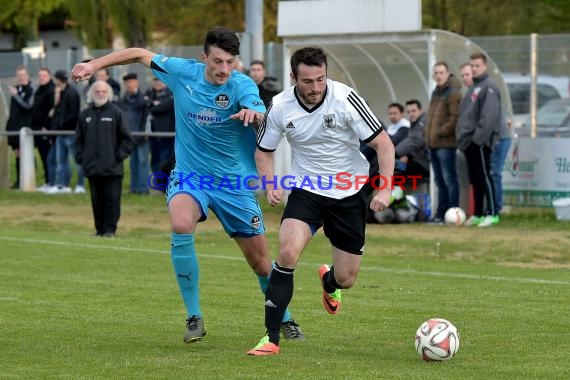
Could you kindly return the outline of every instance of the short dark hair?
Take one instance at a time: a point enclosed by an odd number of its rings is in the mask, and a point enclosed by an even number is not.
[[[213,46],[217,47],[235,56],[240,55],[240,42],[238,37],[236,33],[230,29],[224,27],[216,26],[208,31],[205,38],[204,47],[204,53],[209,55],[210,47]]]
[[[46,67],[43,66],[39,68],[38,71],[38,72],[40,71],[44,71],[51,75],[51,71]]]
[[[310,66],[323,66],[324,64],[326,70],[328,68],[327,57],[322,48],[318,47],[304,47],[294,52],[291,58],[290,62],[292,73],[296,79],[298,72],[298,68],[301,63]]]
[[[442,66],[446,68],[446,71],[450,72],[449,71],[449,67],[447,63],[443,61],[437,61],[434,65],[434,67],[438,66]]]
[[[263,60],[254,60],[250,63],[250,67],[257,64],[263,66],[261,67],[265,68],[265,65]]]
[[[389,104],[388,109],[392,108],[393,107],[397,108],[400,112],[401,113],[405,112],[404,111],[404,108],[401,103],[396,102],[394,102]]]
[[[421,111],[422,107],[421,102],[419,100],[415,99],[410,99],[412,100],[409,100],[404,104],[409,105],[413,105],[415,104]]]
[[[460,69],[461,70],[466,67],[471,67],[470,63],[468,62],[461,64]]]
[[[135,73],[129,73],[125,75],[124,74],[123,79],[122,77],[123,81],[134,80],[138,80],[138,75]]]
[[[486,64],[487,62],[487,57],[484,53],[480,52],[475,53],[471,54],[470,58],[471,60],[480,59]]]

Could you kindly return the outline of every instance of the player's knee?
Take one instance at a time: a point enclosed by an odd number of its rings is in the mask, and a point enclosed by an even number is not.
[[[254,259],[249,258],[248,261],[251,268],[257,275],[263,276],[267,276],[271,273],[272,267],[271,261],[267,255],[261,254],[257,254]]]
[[[335,279],[338,285],[340,285],[342,289],[347,289],[352,287],[356,281],[357,275],[357,273],[351,271],[347,272],[337,271],[335,267]]]
[[[279,265],[289,268],[294,268],[296,265],[299,256],[299,252],[298,252],[294,249],[293,248],[288,246],[283,246],[285,247],[281,247],[279,254],[278,261]]]
[[[185,234],[194,232],[195,224],[190,220],[186,218],[172,218],[171,223],[172,231],[176,233]]]

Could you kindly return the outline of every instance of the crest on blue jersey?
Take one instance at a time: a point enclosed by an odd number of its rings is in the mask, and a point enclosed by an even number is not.
[[[227,108],[230,102],[230,97],[224,94],[218,94],[215,99],[215,103],[218,107],[223,108]]]

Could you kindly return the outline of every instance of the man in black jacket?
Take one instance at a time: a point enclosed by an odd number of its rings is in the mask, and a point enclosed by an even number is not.
[[[149,115],[147,121],[150,124],[152,132],[175,132],[174,100],[172,92],[157,78],[153,78],[153,87],[145,95]],[[151,168],[153,172],[159,172],[162,165],[166,162],[174,159],[174,137],[149,137],[151,156]]]
[[[52,79],[49,69],[41,67],[38,71],[38,79],[39,85],[34,94],[34,104],[32,110],[32,119],[31,126],[33,130],[42,131],[46,131],[51,129],[51,121],[50,112],[54,105],[55,84]],[[35,136],[35,145],[40,155],[44,171],[44,184],[37,191],[45,192],[55,184],[55,172],[56,168],[55,161],[55,152],[52,153],[54,164],[50,165],[49,158],[50,152],[53,148],[53,139],[49,136]]]
[[[400,174],[410,176],[421,176],[423,181],[429,178],[430,173],[429,168],[430,162],[428,154],[428,150],[426,146],[424,133],[427,118],[425,112],[422,112],[422,105],[418,100],[413,99],[406,102],[406,111],[411,124],[408,135],[396,146],[396,155],[398,159],[396,163],[396,169]]]
[[[31,127],[32,108],[34,100],[34,91],[30,81],[28,72],[26,67],[20,65],[16,70],[16,86],[9,86],[9,92],[11,96],[10,111],[6,126],[6,131],[19,131],[22,127]],[[16,170],[17,178],[12,188],[15,189],[19,188],[20,177],[19,162],[19,136],[8,136],[8,143],[12,148],[16,157]]]
[[[147,103],[141,90],[139,84],[137,73],[129,73],[123,77],[125,88],[125,93],[118,103],[119,107],[125,112],[128,127],[131,132],[144,132],[146,124],[146,109]],[[130,194],[148,194],[149,190],[148,182],[150,173],[149,154],[149,146],[147,138],[138,136],[133,138],[134,145],[132,154],[130,158]]]
[[[265,107],[268,108],[274,96],[278,94],[282,89],[280,84],[276,78],[270,76],[266,76],[266,71],[264,62],[261,60],[254,60],[250,65],[249,75],[254,81],[258,87],[260,97],[264,103]]]
[[[111,87],[105,81],[96,81],[91,87],[88,93],[88,100],[92,101],[88,108],[81,112],[75,135],[76,139],[75,148],[76,152],[75,159],[77,163],[82,165],[89,180],[92,208],[97,236],[114,237],[120,215],[120,207],[123,172],[123,160],[132,152],[133,144],[125,118],[121,111],[111,103],[113,95]]]
[[[60,131],[73,131],[76,129],[78,117],[80,109],[80,97],[78,91],[68,83],[68,74],[63,70],[58,70],[55,74],[55,105],[52,123],[52,129]],[[70,182],[71,184],[71,170],[69,164],[69,156],[74,157],[74,149],[75,137],[72,135],[58,135],[55,140],[56,144],[56,159],[57,163],[56,176],[56,185],[48,191],[52,194],[71,193]],[[77,165],[77,180],[75,193],[85,193],[83,171],[80,165]]]

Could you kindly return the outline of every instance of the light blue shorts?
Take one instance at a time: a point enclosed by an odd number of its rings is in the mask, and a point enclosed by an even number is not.
[[[168,205],[173,197],[179,194],[188,194],[194,199],[201,209],[201,217],[199,222],[206,220],[208,216],[208,209],[211,209],[220,221],[227,234],[231,237],[251,237],[265,233],[265,228],[262,213],[253,190],[245,189],[230,189],[226,188],[216,189],[201,189],[197,184],[185,183],[180,183],[178,174],[174,170],[171,174],[169,184],[166,193]]]

